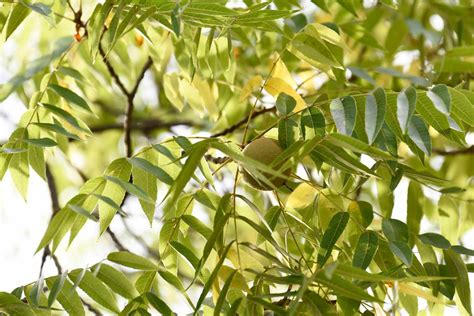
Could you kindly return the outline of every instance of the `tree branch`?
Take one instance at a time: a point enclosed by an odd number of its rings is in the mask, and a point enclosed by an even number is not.
[[[46,164],[45,169],[47,184],[49,189],[52,206],[52,213],[50,219],[51,220],[57,212],[59,212],[60,208],[57,191],[56,183],[48,164]],[[55,255],[51,253],[51,252],[48,244],[43,251],[40,268],[40,276],[42,275],[44,266],[47,258],[49,255],[53,260],[59,274],[63,273],[62,272],[62,268],[58,259]]]
[[[265,108],[261,110],[252,112],[252,113],[248,115],[240,121],[229,127],[220,132],[211,135],[210,137],[213,138],[222,136],[233,132],[247,123],[249,119],[253,119],[265,113],[275,111],[275,107],[270,107],[272,108]]]
[[[164,128],[168,128],[181,125],[190,126],[196,125],[190,121],[177,121],[165,122],[158,119],[150,119],[135,122],[131,122],[130,130],[140,130],[146,133],[156,129]],[[122,130],[124,125],[125,124],[119,123],[110,123],[112,124],[107,124],[90,127],[91,131],[94,133],[103,132],[109,130],[118,129]]]
[[[127,104],[126,115],[123,127],[125,135],[125,142],[126,154],[128,158],[132,155],[133,149],[131,134],[132,128],[131,130],[133,116],[134,104],[134,99],[138,90],[138,88],[145,75],[146,71],[150,68],[153,62],[150,56],[147,61],[143,67],[141,72],[137,79],[135,84],[132,90],[127,95]]]
[[[110,62],[107,58],[106,54],[101,44],[99,44],[99,53],[100,53],[105,64],[108,70],[108,71],[119,87],[122,92],[127,96],[128,96],[128,92],[125,86],[117,74]]]
[[[471,146],[467,148],[458,149],[458,150],[447,151],[440,149],[433,149],[433,153],[444,156],[450,156],[464,154],[474,154],[474,146]]]

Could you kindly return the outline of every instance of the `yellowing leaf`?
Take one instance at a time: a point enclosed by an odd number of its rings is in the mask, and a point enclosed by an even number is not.
[[[280,57],[277,61],[271,74],[271,77],[276,78],[282,79],[283,80],[291,86],[291,87],[296,88],[297,85],[287,68],[283,61],[282,61]]]
[[[165,94],[168,99],[172,104],[174,106],[179,110],[181,111],[182,110],[184,106],[183,99],[180,92],[180,84],[179,75],[176,73],[172,73],[170,74],[165,74],[163,77],[164,90]]]
[[[436,297],[431,294],[430,293],[423,290],[414,286],[409,285],[404,283],[399,283],[398,286],[399,291],[406,294],[415,296],[420,297],[430,302],[444,304],[444,300]]]
[[[246,83],[241,92],[240,99],[239,101],[242,101],[249,97],[253,90],[261,85],[263,79],[262,78],[260,75],[257,75],[253,77]]]
[[[313,187],[306,183],[302,183],[292,192],[288,198],[286,205],[289,208],[293,208],[297,209],[299,208],[303,208],[307,206],[314,201],[317,194],[317,190]]]
[[[276,98],[282,92],[293,97],[296,101],[296,106],[294,110],[296,112],[304,109],[306,106],[305,102],[301,96],[285,81],[279,78],[275,78],[271,77],[273,78],[268,79],[264,87],[267,92]]]
[[[201,117],[203,116],[204,109],[202,103],[199,93],[198,89],[191,84],[188,80],[184,79],[179,81],[179,92],[181,93],[185,100],[194,110],[198,111]]]
[[[215,120],[219,117],[219,110],[217,106],[216,101],[210,86],[208,82],[202,79],[196,75],[193,80],[192,84],[199,93],[200,99],[201,99],[201,103],[206,109],[212,118]]]

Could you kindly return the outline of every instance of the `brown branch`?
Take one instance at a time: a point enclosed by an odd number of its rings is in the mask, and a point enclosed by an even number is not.
[[[165,128],[169,128],[180,125],[191,126],[196,125],[190,121],[177,121],[165,122],[158,119],[149,119],[147,120],[132,122],[130,129],[133,130],[141,130],[146,133],[151,131],[155,129]],[[124,124],[120,123],[112,123],[110,124],[106,124],[102,125],[94,126],[90,128],[93,133],[104,132],[104,131],[118,129],[122,131]]]
[[[45,169],[47,184],[49,189],[52,206],[52,212],[51,216],[50,221],[54,216],[60,210],[60,206],[58,196],[56,183],[54,177],[51,172],[50,168],[48,164],[46,164]],[[49,255],[53,260],[59,274],[63,273],[62,272],[62,268],[57,257],[53,253],[52,255],[51,251],[48,244],[43,251],[40,268],[40,276],[42,275],[44,266],[47,258]]]
[[[150,68],[153,62],[150,56],[147,61],[143,67],[141,72],[139,75],[133,88],[127,95],[127,103],[126,115],[123,127],[125,135],[125,145],[127,158],[131,156],[133,151],[133,147],[132,143],[131,134],[132,128],[131,130],[133,116],[134,104],[134,99],[138,90],[138,88],[145,75],[146,71]]]
[[[86,306],[89,311],[91,311],[94,315],[98,316],[102,316],[102,313],[97,309],[89,303],[85,301],[85,300],[81,298],[82,304],[83,302],[84,306]]]
[[[104,50],[101,44],[99,44],[99,53],[100,53],[105,64],[108,70],[108,71],[113,78],[120,89],[126,96],[128,96],[128,92],[125,86],[119,77],[108,59]]]
[[[436,149],[436,148],[432,150],[434,154],[445,156],[450,156],[464,154],[474,154],[474,146],[470,146],[470,147],[459,149],[457,150],[447,151],[440,149]]]
[[[233,132],[243,126],[247,123],[249,119],[253,119],[265,113],[275,111],[275,107],[270,107],[272,108],[265,108],[261,110],[253,112],[238,122],[220,132],[211,135],[210,137],[213,138],[222,136]]]
[[[120,241],[113,231],[112,231],[109,226],[106,231],[109,235],[119,251],[125,251],[130,252]]]

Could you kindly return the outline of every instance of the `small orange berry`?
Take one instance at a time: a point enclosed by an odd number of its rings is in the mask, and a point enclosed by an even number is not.
[[[81,40],[81,36],[79,32],[78,32],[74,35],[74,39],[78,42]]]
[[[141,47],[143,44],[144,40],[143,36],[142,36],[138,34],[136,34],[135,37],[135,42],[136,46]]]

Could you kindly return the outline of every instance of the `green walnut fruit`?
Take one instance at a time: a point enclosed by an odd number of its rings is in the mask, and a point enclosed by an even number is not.
[[[243,156],[259,161],[267,166],[271,166],[274,170],[278,170],[282,166],[283,162],[278,165],[271,165],[272,163],[283,151],[276,140],[263,137],[249,143],[244,149],[243,152]],[[243,173],[243,177],[246,182],[256,189],[267,191],[283,186],[286,180],[285,178],[279,177],[266,173],[261,173],[266,179],[272,183],[274,187],[272,187],[260,178],[255,175],[252,175],[249,171],[242,167]],[[289,176],[291,169],[290,167],[282,172],[283,175]]]

